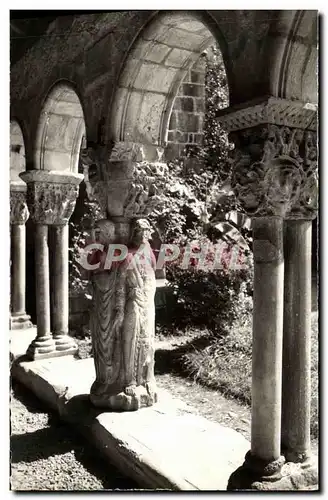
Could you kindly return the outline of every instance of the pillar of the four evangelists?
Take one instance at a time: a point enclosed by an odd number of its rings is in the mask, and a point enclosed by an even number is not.
[[[76,352],[76,344],[68,334],[68,248],[67,225],[74,208],[78,192],[78,186],[82,179],[81,174],[65,173],[57,173],[38,170],[26,172],[20,175],[27,185],[27,201],[31,218],[35,224],[35,249],[36,287],[37,335],[28,348],[27,354],[33,359],[70,354]],[[54,268],[50,269],[49,259],[48,233],[50,228],[55,228]],[[54,306],[51,316],[50,299],[50,276],[53,280]]]
[[[125,411],[136,410],[144,406],[150,406],[157,401],[157,392],[154,374],[154,339],[155,317],[154,297],[156,288],[155,277],[155,259],[148,241],[153,231],[146,217],[160,201],[158,193],[165,180],[166,165],[160,162],[160,154],[154,150],[154,161],[145,163],[143,146],[133,143],[117,143],[109,154],[89,150],[82,159],[86,164],[96,164],[98,171],[93,176],[90,189],[98,199],[108,218],[95,222],[95,232],[98,243],[104,246],[104,257],[101,264],[93,273],[92,279],[93,291],[93,304],[91,322],[91,330],[96,377],[91,389],[90,399],[95,406]]]

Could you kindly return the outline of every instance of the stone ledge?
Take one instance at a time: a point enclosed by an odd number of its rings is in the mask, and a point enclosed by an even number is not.
[[[32,182],[53,183],[66,184],[79,185],[83,179],[83,174],[76,173],[72,172],[52,170],[35,169],[35,170],[26,171],[21,173],[20,177],[26,184]]]
[[[26,184],[24,181],[19,179],[20,180],[10,180],[10,191],[13,192],[21,192],[26,193],[27,189],[27,185]]]
[[[159,490],[196,490],[207,491],[242,490],[269,490],[273,491],[294,490],[305,491],[309,490],[318,491],[318,465],[316,459],[307,470],[302,470],[299,464],[288,463],[283,466],[280,479],[275,482],[254,480],[242,466],[245,454],[250,448],[249,442],[237,432],[194,414],[192,407],[175,398],[166,390],[159,390],[159,402],[152,407],[133,412],[120,413],[116,412],[105,412],[90,405],[89,398],[90,387],[95,377],[93,359],[76,360],[71,356],[33,361],[27,361],[25,354],[27,348],[36,333],[36,328],[30,328],[24,331],[11,331],[10,354],[13,361],[11,375],[31,390],[53,410],[57,411],[62,419],[73,425],[113,464],[124,474],[134,479],[141,487]]]
[[[20,357],[25,355],[28,348],[31,343],[35,338],[37,334],[37,327],[33,326],[25,329],[15,330],[10,330],[10,356],[12,360]]]
[[[77,360],[70,356],[29,362],[22,357],[15,360],[12,366],[12,376],[33,391],[65,420],[78,428],[85,437],[98,448],[105,457],[125,474],[136,480],[144,488],[171,490],[226,490],[230,475],[243,463],[244,457],[250,446],[248,441],[236,431],[192,414],[192,409],[180,400],[174,398],[165,390],[159,391],[160,402],[153,406],[134,412],[117,413],[98,410],[90,405],[88,393],[94,377],[94,365],[92,359]]]
[[[32,328],[33,326],[30,320],[30,316],[26,314],[21,314],[23,315],[15,316],[11,315],[10,320],[10,325],[11,330],[25,330],[29,328]]]

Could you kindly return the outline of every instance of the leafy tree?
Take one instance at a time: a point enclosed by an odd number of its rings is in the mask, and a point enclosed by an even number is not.
[[[217,119],[217,111],[229,106],[229,92],[227,78],[221,52],[215,44],[205,51],[202,56],[205,58],[206,67],[205,82],[205,111],[204,134],[204,148],[200,151],[200,156],[203,160],[206,167],[211,170],[215,171],[220,185],[222,186],[230,180],[231,170],[231,165],[229,161],[229,153],[232,147],[228,140],[227,134],[220,126]]]
[[[229,234],[234,234],[235,239],[242,232],[245,240],[249,241],[248,229],[241,229],[236,223],[235,232],[230,231],[233,227],[232,221],[226,221],[226,214],[237,209],[236,200],[230,188],[231,166],[229,159],[229,153],[232,148],[227,136],[220,126],[217,119],[217,110],[228,106],[229,100],[227,80],[223,61],[220,50],[215,46],[211,46],[203,55],[206,64],[205,97],[204,145],[200,148],[190,148],[186,151],[186,155],[168,164],[168,174],[165,179],[159,206],[153,210],[149,217],[163,242],[170,243],[176,243],[184,246],[187,241],[203,238],[209,238],[212,242],[224,238]],[[78,202],[84,206],[75,212],[80,215],[74,218],[74,213],[70,223],[70,285],[72,290],[79,291],[85,291],[86,284],[79,266],[76,262],[76,256],[80,248],[84,246],[91,220],[95,220],[101,216],[100,210],[97,203],[88,199],[85,192],[81,194]],[[189,162],[194,158],[196,162]]]
[[[86,274],[78,263],[77,261],[81,249],[85,247],[90,236],[90,228],[95,220],[102,218],[102,211],[97,201],[89,198],[86,191],[86,187],[84,181],[80,185],[80,190],[74,213],[71,218],[69,224],[70,239],[69,250],[69,268],[70,282],[69,280],[70,291],[77,294],[82,293],[89,299],[88,279]]]

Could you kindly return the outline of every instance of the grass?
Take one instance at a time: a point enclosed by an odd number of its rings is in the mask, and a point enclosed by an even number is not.
[[[251,386],[251,328],[246,325],[236,325],[228,336],[221,339],[213,339],[211,343],[202,349],[195,349],[186,353],[182,357],[182,361],[190,375],[199,382],[207,386],[220,391],[223,395],[230,396],[243,402],[250,403],[251,394],[250,390]]]
[[[251,403],[252,328],[250,319],[234,326],[228,336],[221,339],[213,339],[205,348],[189,350],[181,355],[181,360],[188,375],[201,384],[219,391],[226,396],[231,397],[247,404]],[[311,435],[315,440],[318,436],[318,322],[318,313],[312,313],[311,376],[312,393],[311,398]]]
[[[178,375],[192,379],[202,386],[219,391],[222,395],[240,402],[249,406],[251,402],[252,331],[251,318],[236,323],[228,335],[219,339],[210,334],[207,329],[188,328],[183,331],[178,331],[171,328],[157,328],[156,338],[161,344],[161,349],[156,352],[155,372],[156,376],[165,374]],[[317,439],[319,434],[318,423],[318,386],[319,382],[318,367],[319,348],[318,337],[318,312],[312,312],[311,349],[311,439]],[[76,339],[79,346],[78,358],[91,357],[91,341],[88,335],[83,339]]]

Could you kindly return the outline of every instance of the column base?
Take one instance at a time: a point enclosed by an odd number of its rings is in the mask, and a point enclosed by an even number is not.
[[[51,334],[40,337],[37,336],[31,343],[27,349],[26,356],[32,360],[49,358],[55,356],[55,343],[53,339]]]
[[[71,337],[66,333],[53,333],[53,339],[55,343],[56,355],[58,356],[69,355],[73,355],[78,351],[78,347],[76,343],[72,337]]]
[[[318,471],[313,465],[305,468],[299,462],[298,464],[290,462],[285,463],[283,455],[276,460],[270,463],[265,463],[253,457],[248,453],[245,458],[244,464],[231,475],[229,480],[227,489],[231,491],[236,490],[280,491],[309,490],[314,490],[318,489]]]
[[[313,459],[310,451],[302,451],[304,452],[297,451],[282,447],[282,454],[285,456],[286,462],[292,462],[297,464],[301,464],[302,468],[307,468],[312,466],[313,464]]]
[[[149,386],[145,387],[141,385],[139,386],[131,386],[126,388],[126,390],[114,395],[98,394],[92,392],[94,388],[91,388],[90,400],[93,405],[99,408],[105,408],[117,411],[136,411],[143,407],[150,407],[158,401],[157,388]]]
[[[10,320],[10,328],[11,330],[24,329],[31,328],[33,325],[31,321],[29,320],[31,319],[29,315],[22,313],[24,314],[16,315],[11,315]]]

